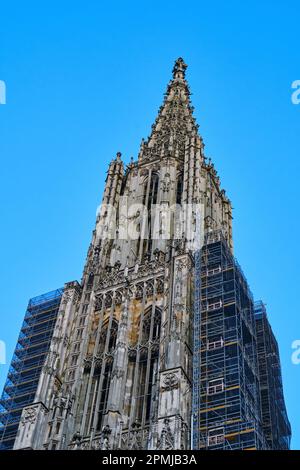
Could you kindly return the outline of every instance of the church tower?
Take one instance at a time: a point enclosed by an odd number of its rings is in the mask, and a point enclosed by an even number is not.
[[[232,252],[232,209],[213,164],[205,158],[203,142],[193,115],[189,87],[185,77],[187,65],[180,57],[175,63],[172,77],[149,138],[142,141],[137,161],[132,161],[125,167],[120,152],[109,164],[101,208],[98,214],[87,256],[81,283],[69,282],[65,286],[48,356],[42,372],[34,404],[24,409],[14,448],[52,449],[191,449],[193,337],[194,254],[201,246],[206,235],[217,230],[221,231]]]

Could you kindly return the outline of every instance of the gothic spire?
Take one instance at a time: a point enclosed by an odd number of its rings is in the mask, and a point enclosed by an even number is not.
[[[140,160],[151,160],[163,155],[176,154],[183,157],[185,143],[187,137],[195,137],[197,134],[198,127],[193,116],[193,108],[190,101],[190,92],[188,84],[185,78],[185,74],[187,66],[180,56],[175,62],[172,72],[173,76],[172,80],[168,84],[163,103],[159,110],[158,115],[152,127],[151,135],[146,141],[142,141],[139,157]]]

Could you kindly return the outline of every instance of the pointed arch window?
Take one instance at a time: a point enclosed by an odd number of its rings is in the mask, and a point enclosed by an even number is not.
[[[107,353],[111,353],[113,352],[115,348],[118,330],[118,321],[115,319],[113,319],[111,325],[109,333],[108,346]],[[98,354],[100,354],[104,352],[109,328],[108,327],[108,322],[106,322],[101,331],[100,336],[98,348]]]
[[[145,221],[145,225],[143,224],[142,236],[139,240],[140,246],[140,254],[142,259],[147,253],[151,257],[152,247],[152,209],[154,210],[153,206],[156,205],[158,199],[159,177],[158,173],[156,171],[152,171],[150,182],[148,177],[144,183],[143,201],[143,205],[147,210]]]
[[[97,368],[95,368],[95,377],[96,383],[95,387],[100,386],[97,393],[101,395],[100,396],[99,407],[97,411],[95,410],[93,411],[98,413],[97,424],[97,430],[99,431],[101,428],[103,417],[106,411],[109,392],[111,381],[112,372],[113,366],[113,353],[115,349],[117,337],[118,329],[118,322],[116,319],[112,319],[112,323],[109,329],[108,321],[103,327],[100,337],[98,349],[98,355],[101,355],[105,351],[105,347],[107,343],[107,356],[103,357]],[[103,375],[101,378],[102,364],[105,360],[104,371]],[[100,390],[101,379],[102,381],[102,385]],[[95,399],[94,404],[95,406]]]
[[[151,176],[151,180],[150,184],[148,202],[148,209],[150,208],[151,210],[151,205],[154,204],[156,204],[157,200],[158,189],[159,177],[157,173],[155,172],[153,172]]]
[[[101,391],[100,394],[100,400],[98,414],[97,427],[97,431],[101,430],[101,427],[103,419],[103,415],[105,414],[106,410],[109,392],[111,380],[112,370],[113,366],[113,362],[112,360],[108,360],[105,366]]]
[[[142,341],[145,342],[151,340],[149,341],[154,341],[159,339],[160,337],[161,319],[161,313],[160,309],[156,308],[155,309],[152,322],[152,307],[150,307],[146,312],[144,316],[142,328]],[[151,322],[152,324],[152,332],[151,329]]]
[[[138,367],[139,385],[136,398],[137,402],[135,419],[143,425],[148,423],[155,410],[157,395],[156,393],[157,389],[159,348],[155,344],[160,340],[161,322],[161,310],[157,308],[153,309],[151,306],[144,314],[142,326],[142,346],[138,362],[135,367]]]

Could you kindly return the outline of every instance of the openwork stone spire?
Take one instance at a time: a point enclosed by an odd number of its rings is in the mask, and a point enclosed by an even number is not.
[[[182,58],[178,58],[175,62],[173,69],[173,79],[169,82],[163,103],[159,110],[158,115],[153,125],[151,134],[147,141],[142,141],[139,160],[148,161],[156,159],[165,156],[172,155],[182,159],[184,158],[184,151],[186,139],[197,136],[198,127],[193,116],[193,108],[190,101],[190,92],[188,84],[185,78],[185,73],[187,66]]]

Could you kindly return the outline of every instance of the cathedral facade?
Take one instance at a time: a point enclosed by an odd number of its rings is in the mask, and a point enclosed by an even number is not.
[[[193,396],[193,387],[195,378],[194,337],[199,329],[195,328],[195,251],[200,250],[209,234],[220,233],[230,255],[233,249],[232,236],[232,209],[213,164],[205,158],[203,142],[193,115],[189,87],[185,76],[187,66],[180,57],[175,63],[172,77],[149,138],[142,141],[137,161],[132,161],[125,167],[120,153],[110,162],[102,202],[89,248],[81,282],[70,282],[65,285],[48,354],[42,370],[34,402],[23,409],[14,449],[158,449],[189,449],[193,447],[193,407],[196,403]]]

